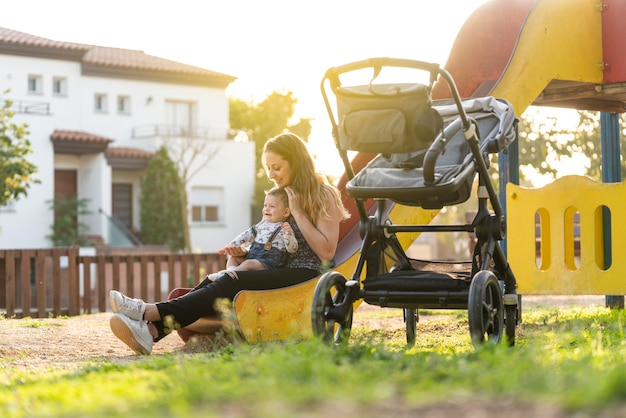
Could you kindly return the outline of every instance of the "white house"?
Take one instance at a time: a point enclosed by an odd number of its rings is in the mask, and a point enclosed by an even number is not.
[[[140,229],[139,209],[140,179],[149,160],[161,144],[201,144],[202,151],[189,169],[198,171],[188,184],[191,242],[194,250],[214,252],[251,223],[250,210],[254,186],[254,143],[228,140],[229,123],[228,102],[225,89],[236,77],[148,55],[140,51],[55,41],[0,27],[0,93],[0,98],[13,100],[14,123],[27,123],[34,152],[28,159],[38,167],[37,178],[42,182],[31,187],[27,197],[0,209],[0,248],[45,248],[53,245],[45,236],[50,235],[55,216],[49,204],[57,192],[89,199],[89,214],[79,220],[88,225],[90,236],[112,246],[132,245],[123,230]]]

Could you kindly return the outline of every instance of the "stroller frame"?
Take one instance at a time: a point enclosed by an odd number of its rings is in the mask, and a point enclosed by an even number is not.
[[[506,236],[506,223],[502,207],[488,171],[488,154],[505,148],[515,137],[517,120],[510,109],[504,129],[501,120],[495,130],[497,137],[487,141],[481,140],[478,121],[467,110],[469,101],[461,99],[451,75],[436,64],[405,59],[372,58],[329,69],[322,80],[321,90],[333,128],[333,138],[345,168],[348,194],[355,199],[359,220],[359,230],[362,241],[353,274],[347,279],[337,271],[326,272],[319,280],[313,294],[312,321],[314,335],[328,342],[346,342],[350,333],[354,308],[362,301],[377,306],[403,309],[408,344],[415,343],[419,309],[467,309],[471,340],[476,348],[486,341],[497,343],[505,338],[509,345],[514,345],[516,324],[520,321],[515,277],[499,244]],[[349,72],[372,68],[375,80],[383,67],[409,68],[430,73],[430,84],[426,88],[430,105],[430,93],[434,82],[447,82],[453,99],[434,103],[433,108],[446,111],[453,110],[443,121],[443,126],[427,148],[416,152],[419,167],[411,165],[415,158],[409,158],[410,166],[400,166],[408,179],[405,185],[397,186],[395,180],[388,184],[359,184],[361,174],[370,171],[368,179],[380,179],[390,156],[385,154],[385,147],[375,151],[380,153],[361,170],[355,168],[348,157],[349,145],[340,136],[343,121],[330,104],[328,90],[337,95],[341,90],[340,76]],[[402,233],[449,232],[456,231],[474,233],[477,240],[471,261],[462,263],[450,262],[416,260],[408,257],[397,235]],[[393,224],[389,216],[392,206],[397,205],[436,209],[466,201],[469,195],[477,173],[478,177],[478,209],[472,221],[460,225]],[[462,133],[462,139],[469,147],[468,156],[450,179],[441,180],[441,161],[452,136]]]

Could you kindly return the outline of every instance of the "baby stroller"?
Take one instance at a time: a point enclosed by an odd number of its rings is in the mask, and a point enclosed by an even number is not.
[[[502,208],[488,172],[489,154],[503,150],[515,139],[517,119],[508,101],[487,97],[461,100],[454,81],[449,73],[435,64],[405,59],[373,58],[329,69],[322,80],[321,90],[332,125],[334,141],[344,165],[347,179],[346,191],[355,201],[359,216],[360,251],[352,276],[347,279],[335,270],[321,276],[314,291],[312,313],[313,333],[327,342],[339,343],[348,339],[352,325],[353,309],[362,301],[372,305],[403,309],[408,344],[415,343],[418,309],[467,309],[471,340],[475,348],[486,341],[500,342],[505,332],[509,346],[513,345],[519,312],[515,278],[499,243],[505,238],[506,225]],[[407,255],[401,237],[402,233],[447,232],[464,231],[475,234],[477,241],[470,261],[454,262],[410,259]],[[468,201],[477,173],[478,177],[477,197],[478,209],[470,223],[457,225],[393,224],[389,214],[397,206],[413,211],[438,209]],[[411,70],[428,78],[427,83],[377,83],[380,73],[389,69]],[[430,93],[435,82],[447,82],[453,99],[432,102]],[[372,159],[361,169],[354,167],[347,152],[372,153]],[[344,86],[341,82],[347,74],[369,74],[369,84]],[[336,96],[336,107],[329,102],[329,91]]]

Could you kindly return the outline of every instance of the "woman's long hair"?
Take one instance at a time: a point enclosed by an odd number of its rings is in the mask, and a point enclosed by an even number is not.
[[[312,223],[316,223],[318,216],[330,217],[329,201],[334,203],[344,219],[350,216],[343,205],[339,191],[327,181],[326,177],[316,171],[314,162],[303,140],[295,134],[289,133],[282,133],[268,140],[264,146],[263,153],[270,152],[277,154],[289,163],[291,171],[291,186],[298,195],[302,209]]]

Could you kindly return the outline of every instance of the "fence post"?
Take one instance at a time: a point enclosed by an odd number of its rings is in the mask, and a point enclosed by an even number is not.
[[[175,261],[174,254],[171,253],[167,255],[168,273],[168,279],[169,291],[170,291],[178,287],[179,287],[176,280],[175,271]]]
[[[154,256],[153,260],[154,288],[155,297],[154,300],[159,301],[163,299],[162,295],[161,278],[161,255],[158,254]]]
[[[15,315],[16,301],[16,289],[15,266],[15,250],[7,250],[5,254],[6,285],[6,307],[7,317],[12,317]]]
[[[84,292],[82,300],[83,312],[87,314],[91,313],[91,305],[92,307],[90,286],[91,282],[91,256],[85,256],[81,257],[82,261],[83,281],[83,292]]]
[[[105,295],[106,291],[106,260],[104,254],[99,254],[97,257],[97,273],[96,280],[97,280],[95,288],[96,292],[96,297],[98,309],[98,312],[106,312],[106,299]]]
[[[126,294],[131,297],[135,297],[134,282],[134,259],[132,255],[127,255],[124,257],[126,264]]]
[[[42,318],[47,317],[47,285],[45,267],[46,262],[46,258],[48,251],[42,250],[38,250],[36,253],[36,278],[37,299],[38,317]]]
[[[60,261],[62,254],[62,250],[58,248],[54,248],[52,251],[52,283],[53,315],[57,316],[61,315],[62,310],[61,295],[62,295],[61,288],[61,268]]]
[[[148,296],[148,286],[147,263],[148,265],[147,255],[143,254],[140,257],[140,266],[141,288],[141,298],[144,300],[151,300]]]
[[[68,315],[73,316],[79,314],[80,299],[79,288],[79,276],[78,272],[79,266],[78,251],[78,247],[70,247],[68,250]]]
[[[200,258],[200,254],[195,252],[192,256],[192,261],[193,271],[192,273],[194,282],[194,286],[201,281],[200,274],[201,265]]]
[[[188,256],[186,253],[182,253],[180,259],[180,267],[181,279],[183,283],[183,287],[190,287],[189,278],[189,267]],[[195,286],[196,285],[195,281],[191,283],[191,287]]]
[[[22,297],[22,317],[31,316],[31,259],[33,252],[30,250],[21,250],[20,271],[20,278]]]
[[[120,289],[120,260],[119,255],[115,254],[112,259],[112,289],[116,289],[116,290]]]

